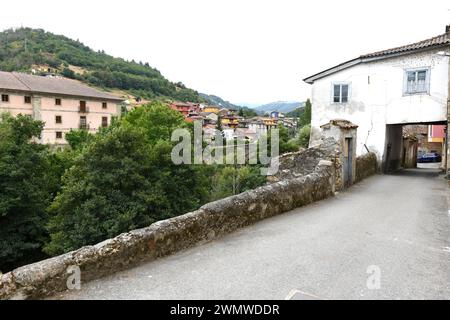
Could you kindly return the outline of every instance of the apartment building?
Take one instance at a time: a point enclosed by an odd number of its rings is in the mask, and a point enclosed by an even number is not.
[[[66,145],[65,134],[72,129],[84,129],[94,133],[101,127],[107,127],[111,122],[112,117],[119,116],[122,99],[108,93],[100,91],[74,80],[58,77],[46,77],[14,72],[10,73],[0,71],[0,113],[8,112],[14,116],[20,114],[29,115],[35,119],[43,121],[45,125],[40,141],[45,144],[60,145]]]

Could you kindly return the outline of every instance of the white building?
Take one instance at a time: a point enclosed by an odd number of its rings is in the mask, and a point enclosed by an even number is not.
[[[367,148],[377,154],[384,170],[392,169],[399,166],[402,156],[402,126],[408,124],[447,124],[447,106],[449,95],[450,26],[447,26],[444,34],[412,44],[364,55],[322,71],[303,80],[312,85],[312,130],[310,144],[314,145],[321,135],[320,127],[333,119],[344,119],[358,125],[356,146],[358,155],[365,153]]]

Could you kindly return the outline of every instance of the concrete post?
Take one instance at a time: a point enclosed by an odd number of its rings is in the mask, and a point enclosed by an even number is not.
[[[357,137],[357,130],[358,126],[347,120],[337,119],[329,121],[330,122],[321,126],[322,132],[322,140],[329,137],[334,138],[339,144],[342,151],[339,155],[339,159],[336,159],[339,163],[340,172],[336,174],[336,190],[340,190],[353,184],[356,180],[356,159]]]

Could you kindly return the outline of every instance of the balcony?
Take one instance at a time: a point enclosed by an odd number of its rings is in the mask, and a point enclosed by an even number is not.
[[[85,106],[81,106],[81,104],[78,108],[78,112],[81,113],[89,113],[89,107]]]
[[[90,128],[89,124],[85,123],[80,123],[79,125],[79,129],[85,130],[89,130]]]

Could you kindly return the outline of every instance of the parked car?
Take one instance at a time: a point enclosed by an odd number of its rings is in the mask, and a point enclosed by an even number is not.
[[[437,153],[426,153],[421,155],[420,155],[417,160],[418,163],[424,163],[441,162],[442,160],[442,156]]]

